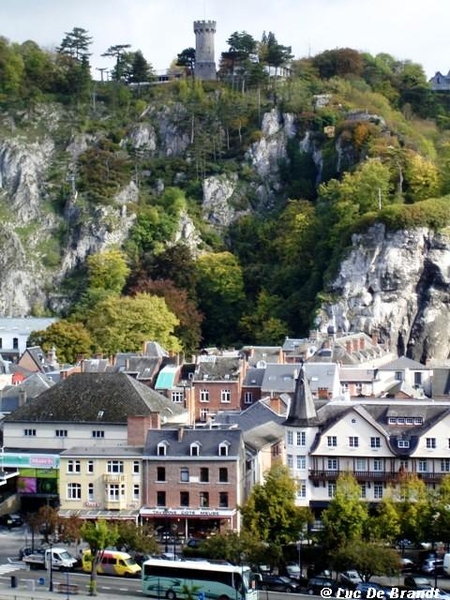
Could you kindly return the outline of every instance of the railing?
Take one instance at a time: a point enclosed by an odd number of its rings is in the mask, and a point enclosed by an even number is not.
[[[394,482],[399,480],[406,473],[401,473],[397,471],[350,471],[357,481],[368,482]],[[314,469],[309,471],[309,479],[316,481],[334,481],[338,479],[340,475],[349,473],[349,470],[328,470]],[[440,482],[443,476],[448,473],[440,473],[425,472],[417,473],[408,471],[407,474],[415,475],[426,483],[435,483]]]

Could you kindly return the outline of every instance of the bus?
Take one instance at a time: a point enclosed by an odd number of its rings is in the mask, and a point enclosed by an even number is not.
[[[170,600],[190,600],[193,596],[199,600],[257,600],[258,596],[256,581],[259,575],[252,573],[249,566],[238,566],[227,563],[222,563],[205,560],[186,560],[176,561],[153,558],[144,562],[142,566],[142,590],[145,595]]]

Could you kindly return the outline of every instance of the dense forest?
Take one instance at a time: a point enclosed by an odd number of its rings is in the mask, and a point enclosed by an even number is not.
[[[441,230],[448,225],[450,184],[450,95],[432,92],[420,65],[384,54],[374,56],[348,48],[330,50],[306,59],[294,60],[288,46],[280,45],[272,32],[257,41],[245,32],[234,32],[228,40],[229,50],[221,55],[217,82],[201,82],[195,79],[195,50],[183,50],[169,70],[170,80],[159,85],[149,62],[129,45],[111,46],[104,54],[115,57],[115,66],[108,79],[94,80],[89,59],[90,36],[83,28],[73,28],[55,51],[44,50],[30,40],[20,45],[0,37],[0,124],[2,137],[15,136],[39,140],[39,113],[45,105],[65,112],[54,135],[58,152],[47,173],[46,200],[51,211],[62,217],[73,192],[77,193],[77,204],[87,210],[114,205],[118,191],[132,180],[140,192],[132,208],[136,217],[125,244],[93,256],[64,279],[63,290],[71,298],[58,325],[31,341],[57,345],[61,359],[71,361],[77,353],[134,351],[151,335],[169,349],[191,353],[206,345],[278,344],[287,336],[305,336],[313,324],[315,310],[326,295],[327,282],[332,277],[354,234],[380,219],[392,230],[422,225]],[[269,202],[262,202],[256,192],[259,182],[249,160],[249,150],[260,141],[263,115],[275,109],[282,120],[291,115],[297,133],[288,140],[285,156],[279,159]],[[166,155],[130,144],[129,131],[138,124],[158,119],[167,110],[189,142],[184,152]],[[238,183],[230,204],[236,216],[226,228],[217,228],[201,214],[204,179],[218,174],[235,174]],[[190,215],[200,239],[195,250],[175,240],[182,212]],[[66,149],[76,131],[90,136],[91,144],[79,155],[74,169]],[[57,270],[66,233],[62,226],[58,242],[46,255],[48,266]],[[5,215],[5,197],[0,197],[1,211]]]

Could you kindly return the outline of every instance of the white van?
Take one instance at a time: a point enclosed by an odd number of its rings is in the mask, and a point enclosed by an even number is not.
[[[68,552],[66,548],[58,547],[54,547],[46,549],[44,559],[44,564],[46,569],[49,569],[50,563],[50,556],[52,561],[52,570],[66,571],[73,570],[78,562],[76,558]]]
[[[450,574],[450,553],[446,553],[443,558],[443,570],[445,575],[449,576]]]

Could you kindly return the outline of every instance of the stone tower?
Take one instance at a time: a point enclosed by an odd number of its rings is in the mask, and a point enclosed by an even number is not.
[[[196,38],[196,52],[195,73],[195,77],[200,80],[216,80],[216,67],[214,57],[214,38],[216,31],[216,21],[194,21],[194,31]]]

